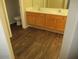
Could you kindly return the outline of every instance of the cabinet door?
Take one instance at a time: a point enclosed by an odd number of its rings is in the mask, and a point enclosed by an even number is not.
[[[36,13],[35,20],[36,18],[35,22],[37,23],[34,23],[38,26],[45,26],[45,15],[41,13]]]
[[[35,24],[35,20],[37,20],[35,18],[36,14],[35,13],[27,12],[26,13],[26,19],[28,24],[33,25]]]
[[[61,31],[59,32],[64,32],[66,21],[66,17],[62,16],[57,16],[56,19],[56,30]]]
[[[55,29],[56,25],[56,21],[55,17],[57,16],[51,15],[46,15],[46,27],[50,29]]]

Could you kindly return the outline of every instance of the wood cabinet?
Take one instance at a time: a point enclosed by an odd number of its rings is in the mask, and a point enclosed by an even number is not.
[[[36,16],[37,17],[33,16],[33,17],[37,18],[35,19],[37,27],[38,26],[44,26],[45,24],[45,15],[43,14],[37,13]]]
[[[57,31],[64,32],[66,22],[66,18],[68,17],[65,16],[53,15],[48,14],[50,15],[46,15],[46,27]]]
[[[35,18],[36,20],[36,14],[35,13],[27,12],[26,15],[27,23],[30,25],[35,25],[35,20],[36,22]],[[34,17],[33,18],[33,16],[34,16]]]
[[[66,21],[66,17],[64,16],[57,16],[56,19],[56,30],[59,31],[63,32],[65,28]]]
[[[66,23],[66,18],[68,17],[64,16],[54,15],[49,14],[37,13],[31,12],[27,12],[26,15],[28,24],[30,25],[34,25],[47,28],[48,29],[55,30],[60,32],[64,32],[65,25]]]
[[[30,12],[28,12],[26,13],[27,23],[31,25],[44,26],[45,22],[45,15],[43,14]]]
[[[51,29],[55,29],[56,27],[56,21],[55,17],[57,16],[53,16],[49,14],[50,15],[46,15],[46,24],[45,24],[47,28]]]

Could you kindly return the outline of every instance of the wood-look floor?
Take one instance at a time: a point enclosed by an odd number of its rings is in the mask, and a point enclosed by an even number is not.
[[[12,30],[13,36],[12,40],[11,40],[14,52],[16,59],[58,59],[59,54],[62,42],[63,35],[51,32],[47,31],[34,28],[30,27],[26,29],[25,30],[20,27],[18,27],[14,25],[11,26]]]

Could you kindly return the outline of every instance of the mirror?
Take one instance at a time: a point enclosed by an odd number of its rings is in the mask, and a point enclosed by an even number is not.
[[[45,0],[32,0],[33,5],[32,3],[33,7],[38,8],[44,8]]]
[[[32,0],[32,3],[33,7],[38,8],[57,8],[68,9],[70,0]]]

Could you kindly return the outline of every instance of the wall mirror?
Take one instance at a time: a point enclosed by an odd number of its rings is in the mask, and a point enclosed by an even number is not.
[[[70,0],[32,0],[32,6],[36,8],[57,8],[68,9],[69,8],[69,4]]]

